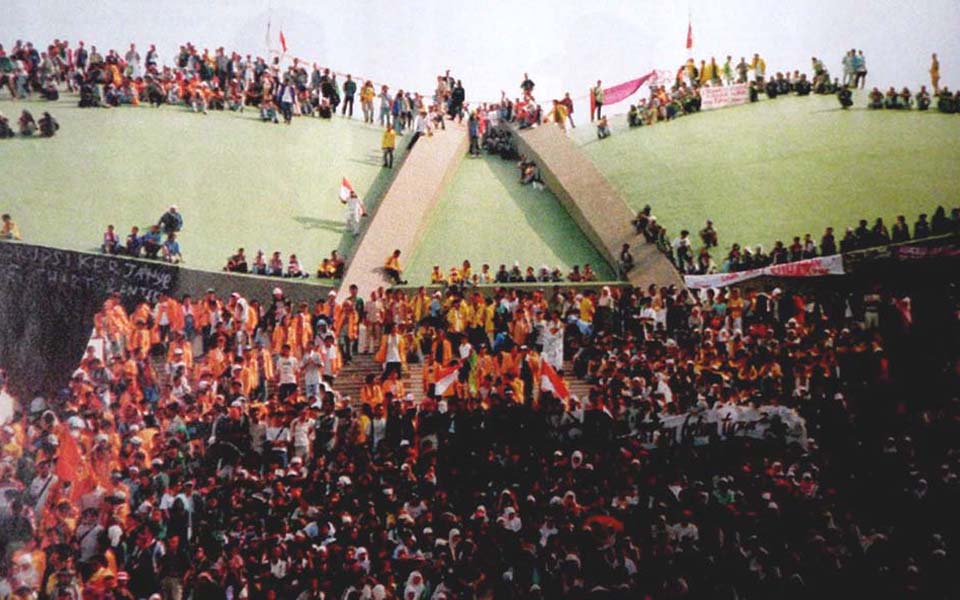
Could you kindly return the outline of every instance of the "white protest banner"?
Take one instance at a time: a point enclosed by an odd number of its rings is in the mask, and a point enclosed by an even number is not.
[[[789,277],[813,277],[829,275],[844,275],[842,254],[820,257],[782,264],[772,265],[759,269],[738,272],[703,275],[685,275],[684,279],[686,286],[693,289],[720,288],[743,282],[761,276]]]
[[[708,110],[722,107],[747,103],[749,99],[748,87],[747,84],[734,84],[736,85],[723,86],[704,87],[700,89],[701,101],[701,110]]]

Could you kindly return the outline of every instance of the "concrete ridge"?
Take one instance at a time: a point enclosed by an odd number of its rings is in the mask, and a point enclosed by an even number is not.
[[[446,130],[434,131],[433,136],[423,136],[398,167],[398,172],[380,201],[370,221],[362,232],[341,282],[341,289],[353,284],[358,286],[361,297],[367,298],[372,291],[389,284],[382,271],[384,260],[395,249],[401,249],[401,262],[410,255],[426,228],[428,217],[436,206],[443,191],[450,181],[467,151],[468,141],[464,125],[446,121]],[[397,143],[410,143],[406,136]]]
[[[520,130],[510,125],[517,139],[519,152],[537,162],[545,184],[557,197],[571,216],[598,251],[616,271],[622,243],[630,243],[636,266],[626,277],[633,286],[645,287],[651,284],[683,286],[683,280],[669,259],[635,232],[631,222],[634,215],[624,200],[581,149],[556,125],[546,124],[535,128]]]

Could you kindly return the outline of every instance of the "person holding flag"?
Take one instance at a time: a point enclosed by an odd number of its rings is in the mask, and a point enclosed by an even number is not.
[[[340,192],[340,199],[341,203],[346,205],[346,228],[355,236],[359,235],[360,231],[360,219],[366,215],[365,207],[362,201],[358,196],[345,176],[342,180]]]

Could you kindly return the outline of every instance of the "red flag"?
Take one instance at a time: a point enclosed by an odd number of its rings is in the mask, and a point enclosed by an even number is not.
[[[693,46],[693,42],[692,21],[688,21],[688,31],[686,41],[686,49],[690,50]],[[282,32],[281,35],[282,37]]]
[[[287,51],[287,45],[285,37],[282,30],[281,30],[279,34],[279,38],[283,52],[286,53]]]
[[[554,396],[560,399],[566,399],[570,396],[567,387],[563,379],[548,362],[542,360],[541,369],[541,390],[552,392]]]

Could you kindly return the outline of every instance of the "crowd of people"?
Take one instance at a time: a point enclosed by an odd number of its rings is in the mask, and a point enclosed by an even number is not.
[[[826,228],[818,243],[810,233],[794,237],[789,245],[778,239],[769,252],[765,252],[762,245],[750,246],[734,242],[720,264],[714,259],[714,249],[719,249],[719,233],[709,219],[699,233],[700,242],[698,246],[688,229],[681,230],[679,236],[670,241],[666,228],[658,223],[650,205],[646,205],[632,222],[638,235],[643,235],[648,243],[655,243],[667,254],[682,273],[700,275],[721,272],[725,273],[761,268],[774,264],[783,264],[817,257],[848,253],[860,250],[951,234],[960,235],[960,207],[954,207],[949,212],[942,206],[937,207],[930,219],[926,213],[921,213],[911,229],[904,215],[898,215],[889,229],[881,216],[871,226],[866,219],[861,219],[856,227],[847,227],[842,237],[838,239],[833,227]]]
[[[246,273],[274,277],[297,278],[309,278],[310,274],[302,265],[296,254],[291,254],[285,264],[280,251],[275,251],[268,259],[262,250],[258,250],[252,264],[248,260],[245,253],[245,249],[241,247],[237,252],[229,257],[223,271],[238,273]],[[342,278],[345,265],[345,258],[341,256],[337,250],[333,250],[329,257],[323,258],[317,268],[316,275],[317,279],[338,279]]]
[[[95,342],[58,396],[19,400],[14,418],[0,430],[0,540],[4,553],[0,593],[13,598],[263,598],[438,599],[447,598],[806,597],[857,590],[878,597],[951,597],[959,591],[950,570],[957,527],[950,513],[958,494],[956,372],[956,335],[938,355],[914,329],[913,310],[938,310],[930,296],[956,304],[956,290],[912,299],[878,288],[817,294],[768,291],[604,288],[598,291],[497,289],[488,296],[452,287],[444,293],[378,291],[365,301],[355,292],[296,306],[278,288],[266,303],[232,294],[141,302],[128,311],[119,297],[109,299],[95,320]],[[358,399],[338,393],[339,366],[355,352],[370,352],[380,367],[367,375]],[[566,391],[562,378],[585,380],[590,394],[579,398]],[[918,394],[915,367],[942,378]],[[409,362],[423,363],[423,380],[403,385]]]
[[[107,254],[128,256],[136,258],[159,259],[172,264],[179,264],[184,260],[178,239],[178,235],[183,227],[183,217],[176,205],[170,205],[167,211],[163,213],[156,223],[146,228],[142,232],[139,226],[132,226],[129,234],[122,240],[114,225],[110,224],[104,232],[101,245],[101,251]]]
[[[597,282],[597,275],[589,263],[584,264],[583,269],[578,265],[573,265],[571,271],[565,275],[561,267],[557,266],[552,269],[545,265],[536,270],[532,265],[522,269],[519,262],[514,262],[511,268],[507,268],[506,264],[501,264],[495,272],[488,263],[482,264],[481,269],[475,273],[469,260],[464,260],[460,267],[453,266],[445,273],[438,265],[434,265],[430,275],[430,284],[454,287],[458,286],[475,287],[480,285],[522,283]]]

